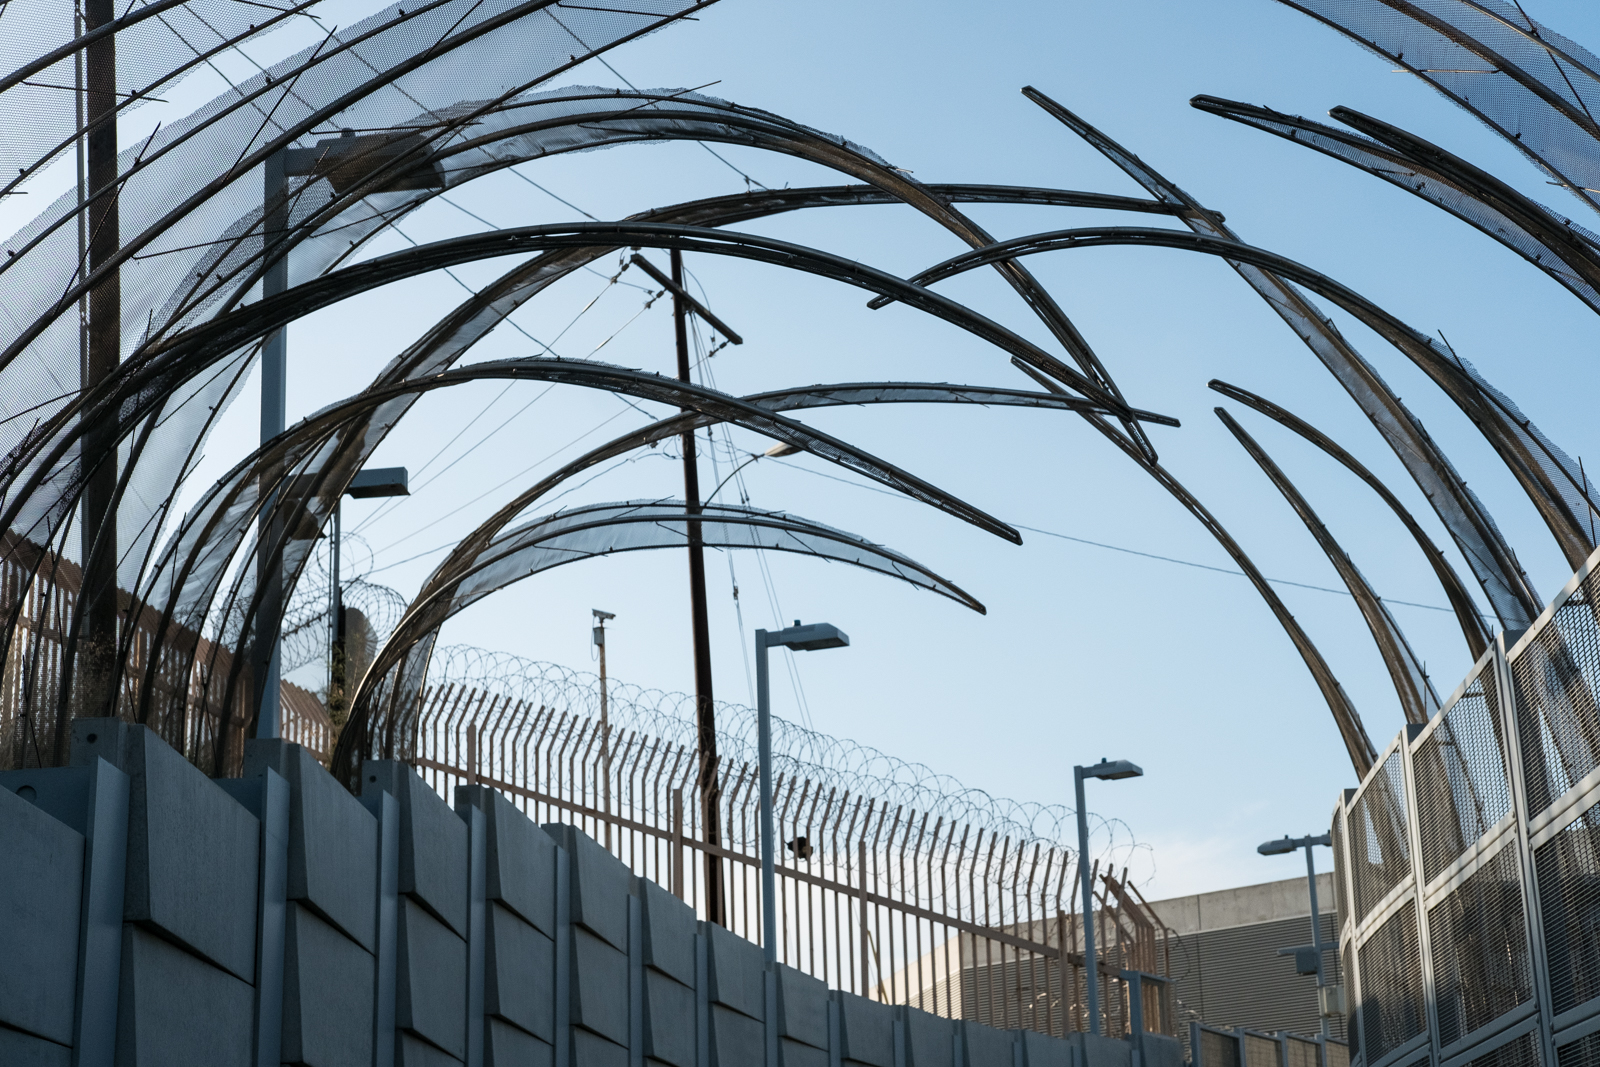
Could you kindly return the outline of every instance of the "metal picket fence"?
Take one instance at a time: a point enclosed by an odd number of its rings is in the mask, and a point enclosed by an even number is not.
[[[882,1002],[911,1005],[939,1015],[1056,1035],[1087,1028],[1074,857],[1065,848],[1039,840],[1018,841],[983,826],[953,821],[797,775],[777,776],[774,795],[778,855],[779,960],[838,987]],[[715,769],[723,840],[703,841],[696,790],[698,764],[694,748],[633,730],[613,732],[591,716],[505,697],[472,685],[444,685],[424,692],[411,761],[444,796],[463,782],[489,785],[513,799],[537,821],[573,823],[631,866],[706,914],[707,855],[723,880],[727,927],[753,941],[761,941],[756,767],[728,761]],[[1172,1034],[1175,1024],[1161,989],[1168,971],[1164,926],[1125,878],[1093,865],[1105,1033],[1127,1033],[1132,1026]]]

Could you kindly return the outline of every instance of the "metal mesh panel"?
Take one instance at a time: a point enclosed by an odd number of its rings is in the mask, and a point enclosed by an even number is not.
[[[1315,1042],[1287,1036],[1284,1047],[1285,1067],[1321,1067],[1319,1045]]]
[[[1592,609],[1600,573],[1591,574],[1511,663],[1516,699],[1518,726],[1530,816],[1542,811],[1600,765],[1600,714],[1594,694],[1600,671],[1600,632]]]
[[[1350,1045],[1329,1041],[1323,1044],[1326,1054],[1325,1067],[1349,1067],[1352,1053],[1356,1047],[1353,1041]]]
[[[1401,754],[1397,751],[1388,757],[1378,769],[1353,807],[1349,828],[1351,837],[1351,863],[1357,922],[1364,921],[1370,912],[1410,873],[1411,861],[1406,822],[1405,792]]]
[[[1344,979],[1346,987],[1346,1031],[1349,1041],[1349,1056],[1359,1056],[1361,1049],[1359,1009],[1357,974],[1352,967],[1352,959],[1354,950],[1352,941],[1345,944],[1342,954]]]
[[[1334,888],[1336,920],[1335,935],[1336,939],[1343,932],[1349,912],[1346,897],[1345,881],[1347,866],[1344,851],[1344,813],[1336,809],[1332,821],[1332,846],[1334,857],[1334,866],[1332,877]]]
[[[1533,997],[1531,976],[1517,859],[1514,847],[1504,847],[1429,912],[1440,1043],[1449,1045]]]
[[[1365,1034],[1367,1062],[1373,1063],[1425,1031],[1427,1025],[1415,907],[1408,903],[1382,925],[1359,949],[1362,997],[1360,1011]]]
[[[1246,1034],[1244,1038],[1245,1058],[1245,1067],[1282,1067],[1280,1060],[1280,1043],[1274,1039],[1254,1034]]]
[[[1600,1032],[1586,1036],[1556,1049],[1556,1056],[1559,1067],[1600,1067]]]
[[[1537,1067],[1541,1060],[1537,1032],[1531,1032],[1502,1045],[1490,1052],[1474,1058],[1467,1063],[1465,1067]]]
[[[1559,1014],[1600,995],[1600,805],[1592,808],[1535,851],[1534,862],[1537,876],[1553,1012]]]
[[[1510,796],[1492,667],[1485,669],[1454,704],[1412,757],[1418,810],[1423,881],[1430,882],[1510,811]]]
[[[1239,1043],[1236,1037],[1203,1028],[1200,1032],[1201,1067],[1241,1067],[1239,1053]]]

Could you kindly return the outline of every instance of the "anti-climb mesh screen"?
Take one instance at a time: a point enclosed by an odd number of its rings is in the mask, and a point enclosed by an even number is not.
[[[1515,848],[1504,847],[1429,912],[1429,924],[1441,1046],[1450,1044],[1532,998],[1532,976],[1525,933],[1523,905]]]
[[[1537,876],[1553,1012],[1558,1014],[1600,996],[1600,806],[1593,807],[1535,851],[1534,860]]]
[[[1431,881],[1510,811],[1510,796],[1492,667],[1485,669],[1448,711],[1412,757],[1419,821],[1422,869],[1425,882]]]
[[[1352,808],[1349,831],[1351,839],[1350,858],[1353,877],[1357,922],[1364,921],[1370,912],[1410,873],[1411,861],[1405,814],[1405,791],[1401,758],[1398,751],[1389,756],[1378,769]]]
[[[1346,943],[1342,951],[1343,973],[1346,977],[1346,1033],[1349,1039],[1349,1056],[1359,1056],[1361,1051],[1360,1024],[1360,1003],[1358,997],[1358,976],[1356,970],[1352,968],[1352,958],[1354,950],[1353,940]]]
[[[1536,1032],[1530,1032],[1512,1040],[1483,1055],[1474,1058],[1467,1062],[1466,1067],[1537,1067],[1540,1062],[1539,1044]]]
[[[1245,1067],[1282,1067],[1279,1054],[1280,1048],[1279,1041],[1255,1034],[1247,1034],[1244,1039],[1245,1051]]]
[[[1239,1060],[1239,1042],[1234,1036],[1203,1029],[1201,1033],[1201,1064],[1205,1067],[1241,1067]]]
[[[1367,1060],[1374,1063],[1426,1030],[1426,1022],[1421,963],[1414,906],[1408,903],[1385,922],[1359,949],[1362,999],[1360,1009],[1365,1035]]]
[[[1332,1041],[1327,1042],[1324,1046],[1326,1057],[1324,1067],[1349,1067],[1352,1051],[1357,1047],[1352,1039],[1352,1044],[1347,1045]]]
[[[1559,1067],[1600,1067],[1600,1033],[1594,1033],[1556,1048],[1556,1056]]]
[[[1342,934],[1349,913],[1345,885],[1347,866],[1344,848],[1344,815],[1342,811],[1335,810],[1332,821],[1332,848],[1334,856],[1334,867],[1332,875],[1334,889],[1336,916],[1336,936]]]
[[[1321,1067],[1320,1050],[1318,1043],[1288,1036],[1285,1041],[1285,1067]]]
[[[1596,586],[1600,584],[1600,570],[1590,575],[1510,664],[1516,698],[1518,726],[1530,815],[1539,814],[1600,764],[1600,709],[1596,705],[1595,688],[1600,681],[1600,632],[1594,613]]]

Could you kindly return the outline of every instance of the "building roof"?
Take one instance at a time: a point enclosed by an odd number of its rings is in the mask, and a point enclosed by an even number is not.
[[[1299,917],[1309,917],[1311,912],[1306,878],[1300,877],[1254,885],[1152,901],[1149,906],[1163,922],[1180,936]],[[1325,872],[1317,875],[1319,913],[1330,914],[1334,907],[1332,874]]]

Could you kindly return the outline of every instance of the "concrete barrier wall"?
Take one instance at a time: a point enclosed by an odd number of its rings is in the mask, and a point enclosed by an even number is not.
[[[696,917],[691,907],[629,870],[589,837],[568,825],[537,826],[501,794],[478,785],[458,788],[453,809],[401,762],[367,762],[359,798],[346,791],[300,746],[280,741],[248,742],[242,779],[210,780],[147,730],[110,719],[75,723],[71,767],[0,773],[0,1063],[10,1067],[251,1067],[280,1064],[328,1067],[723,1067],[1176,1067],[1177,1041],[1151,1034],[1136,1042],[1003,1031],[841,993],[787,966],[767,967],[759,947]]]

